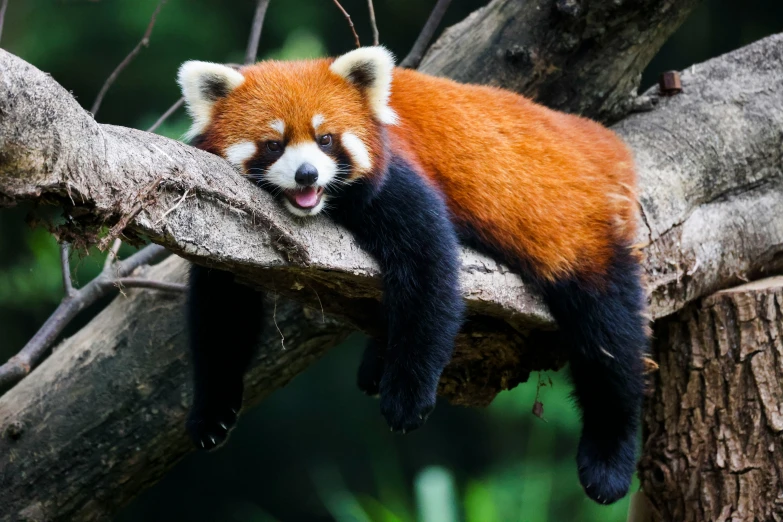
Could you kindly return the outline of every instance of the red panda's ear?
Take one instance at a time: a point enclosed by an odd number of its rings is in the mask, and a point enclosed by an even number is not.
[[[237,87],[244,82],[244,76],[235,69],[221,64],[198,61],[188,61],[181,66],[178,73],[178,81],[189,112],[193,121],[192,127],[185,137],[191,138],[204,131],[210,120],[212,107],[217,100],[226,96]]]
[[[330,67],[331,71],[337,74],[364,91],[375,115],[382,123],[393,124],[397,123],[397,114],[388,106],[394,65],[394,56],[386,48],[379,46],[360,48],[349,52],[337,58]]]

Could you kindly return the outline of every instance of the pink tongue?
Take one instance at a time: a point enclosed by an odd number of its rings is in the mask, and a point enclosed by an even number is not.
[[[296,202],[300,207],[307,208],[314,207],[317,203],[318,196],[316,188],[309,187],[302,190],[297,190],[294,196]]]

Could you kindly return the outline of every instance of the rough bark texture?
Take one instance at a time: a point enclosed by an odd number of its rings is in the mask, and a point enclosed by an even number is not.
[[[346,333],[345,323],[317,324],[323,310],[363,329],[373,330],[379,289],[377,265],[356,247],[349,234],[324,219],[299,224],[279,209],[265,193],[240,179],[224,161],[170,140],[128,129],[96,124],[52,78],[0,50],[0,205],[30,199],[62,206],[74,221],[58,231],[73,240],[95,235],[99,226],[128,222],[127,235],[151,238],[190,260],[234,271],[250,285],[267,288],[308,305],[309,313],[279,300],[277,322],[286,337],[284,352],[274,328],[248,382],[249,394],[257,399],[285,382]],[[166,471],[186,451],[183,432],[188,377],[178,302],[136,290],[121,298],[0,400],[0,454],[13,456],[0,464],[0,503],[7,520],[96,520],[105,518]],[[654,315],[671,314],[696,298],[734,283],[736,279],[779,268],[783,227],[772,210],[782,203],[780,131],[783,121],[783,37],[773,37],[698,67],[683,76],[684,94],[660,101],[654,112],[632,116],[615,128],[631,143],[638,157],[644,222],[639,239],[651,242],[646,249]],[[544,330],[553,326],[546,310],[517,277],[487,258],[468,251],[463,254],[463,288],[472,315],[439,391],[461,404],[484,404],[500,390],[515,386],[529,371],[558,365],[562,357]],[[596,107],[599,91],[584,91],[585,107]],[[170,260],[166,270],[181,270],[183,261]],[[455,53],[454,60],[468,66],[465,57]],[[616,57],[607,46],[606,64]],[[453,40],[446,45],[463,45],[466,40]],[[738,226],[745,232],[737,243]],[[155,277],[175,277],[163,271]]]
[[[537,99],[548,106],[569,112],[587,115],[605,121],[615,121],[634,107],[643,70],[671,34],[700,0],[494,0],[445,32],[429,51],[419,69],[467,82],[486,83],[511,89]]]
[[[661,521],[703,522],[762,522],[783,520],[783,388],[783,277],[774,277],[719,292],[658,323],[655,329],[655,356],[660,365],[654,394],[649,400],[645,415],[644,457],[640,465],[642,487]]]

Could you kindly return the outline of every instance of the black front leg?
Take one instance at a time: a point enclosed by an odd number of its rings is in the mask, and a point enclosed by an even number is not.
[[[408,166],[397,160],[393,160],[382,184],[378,187],[364,181],[355,182],[337,199],[333,216],[351,230],[362,247],[377,259],[383,272],[384,290],[383,306],[387,328],[387,342],[379,387],[381,399],[381,410],[393,430],[405,432],[420,427],[435,406],[437,386],[441,373],[451,358],[455,338],[462,324],[464,309],[459,283],[459,244],[445,204],[439,193]]]
[[[372,397],[378,397],[380,392],[380,383],[383,376],[384,362],[385,341],[379,341],[375,339],[369,339],[364,350],[357,377],[357,384],[360,390]]]
[[[215,448],[223,443],[236,422],[238,413],[242,405],[243,385],[243,376],[253,357],[263,322],[263,294],[235,282],[233,274],[226,272],[193,265],[191,269],[188,302],[188,327],[194,374],[193,404],[187,422],[188,431],[197,447],[209,450]]]

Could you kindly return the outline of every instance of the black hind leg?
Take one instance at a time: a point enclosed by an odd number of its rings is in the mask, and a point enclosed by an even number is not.
[[[384,355],[382,349],[385,345],[385,341],[377,341],[374,339],[369,339],[366,344],[360,365],[358,371],[357,380],[357,384],[360,390],[371,397],[378,397],[380,392],[380,384],[384,368]]]
[[[644,390],[643,360],[648,341],[644,317],[644,297],[639,276],[638,264],[626,249],[616,255],[606,283],[599,291],[574,281],[545,285],[544,290],[548,303],[571,350],[569,364],[574,387],[574,395],[583,413],[583,427],[577,458],[580,480],[588,496],[601,504],[609,504],[623,497],[628,491],[635,468],[637,452],[637,436]]]
[[[187,422],[188,432],[198,448],[210,450],[222,444],[235,424],[242,404],[243,386],[243,376],[253,357],[263,322],[263,294],[235,282],[231,273],[193,265],[191,268],[187,318],[194,373],[193,403]]]

